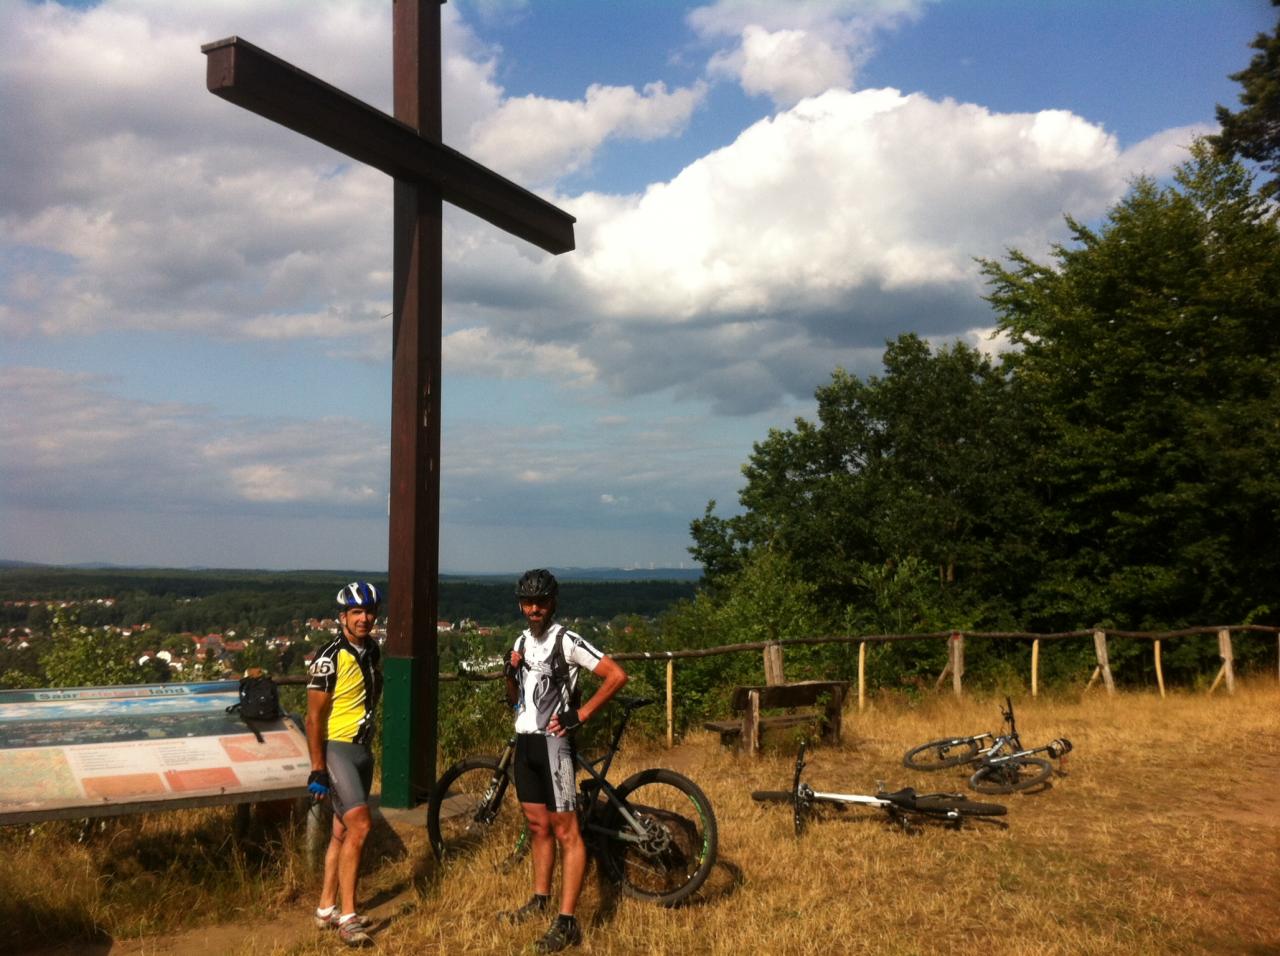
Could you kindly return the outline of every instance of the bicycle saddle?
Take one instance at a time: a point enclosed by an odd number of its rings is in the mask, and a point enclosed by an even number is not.
[[[917,797],[916,791],[911,786],[894,792],[882,792],[877,794],[877,798],[889,801],[898,806],[908,808],[914,805]]]
[[[618,705],[629,711],[646,706],[654,702],[652,698],[634,697],[619,697],[614,699]]]

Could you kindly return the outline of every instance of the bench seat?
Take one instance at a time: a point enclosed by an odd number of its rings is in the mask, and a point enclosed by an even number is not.
[[[826,742],[838,742],[841,734],[841,710],[849,685],[847,681],[807,681],[788,684],[736,687],[730,701],[731,709],[740,716],[734,719],[704,722],[704,728],[719,733],[723,746],[740,745],[749,753],[758,752],[761,734],[766,730],[811,725],[815,725]],[[760,712],[764,708],[803,710],[780,715],[762,716]]]

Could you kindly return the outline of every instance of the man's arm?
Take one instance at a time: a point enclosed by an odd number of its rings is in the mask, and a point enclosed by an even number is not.
[[[514,707],[517,703],[519,691],[516,678],[522,659],[521,653],[517,650],[512,650],[508,656],[508,660],[504,667],[504,675],[506,696],[508,705]]]
[[[547,726],[548,731],[554,735],[561,736],[576,725],[584,722],[603,707],[627,682],[628,676],[622,668],[608,656],[604,656],[597,663],[593,673],[603,681],[595,692],[576,712],[577,723],[567,727],[562,727],[559,716],[553,716]]]
[[[331,692],[309,688],[307,695],[307,712],[305,724],[312,771],[326,771],[325,745],[327,741],[327,725],[333,702],[333,696]]]

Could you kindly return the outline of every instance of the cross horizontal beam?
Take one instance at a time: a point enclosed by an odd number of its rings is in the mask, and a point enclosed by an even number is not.
[[[555,255],[575,249],[573,217],[548,202],[445,145],[420,136],[414,129],[240,38],[233,36],[201,46],[207,57],[207,89],[214,94],[405,181],[429,183],[439,189],[444,199]]]

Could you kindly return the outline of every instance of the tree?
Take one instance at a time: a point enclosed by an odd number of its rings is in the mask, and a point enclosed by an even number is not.
[[[907,334],[888,344],[884,357],[885,375],[862,380],[838,368],[829,383],[817,390],[817,423],[798,418],[793,431],[773,430],[754,450],[743,470],[747,480],[739,499],[746,513],[725,519],[708,512],[692,525],[694,549],[713,584],[732,575],[754,550],[768,546],[788,555],[803,580],[813,584],[825,607],[838,608],[867,594],[856,584],[863,567],[914,557],[933,567],[937,588],[963,601],[963,593],[1004,594],[1011,601],[1026,565],[1025,529],[1033,523],[1025,511],[1032,501],[1024,479],[1026,415],[1011,399],[1010,381],[988,357],[962,343],[932,349],[918,336]]]
[[[1251,191],[1252,180],[1239,165],[1223,161],[1200,141],[1170,189],[1141,178],[1096,231],[1068,218],[1076,245],[1055,247],[1053,268],[1012,251],[1010,267],[984,262],[1000,324],[1018,348],[1005,357],[1022,400],[1043,417],[1034,463],[1043,500],[1041,546],[1047,558],[1028,609],[1032,621],[1065,628],[1098,624],[1142,628],[1242,620],[1262,603],[1276,606],[1280,548],[1271,532],[1280,513],[1280,482],[1273,468],[1280,445],[1280,242],[1275,210]]]
[[[48,651],[40,659],[49,687],[107,686],[142,682],[153,676],[137,665],[125,645],[100,631],[94,631],[78,623],[76,616],[59,610],[53,617]]]
[[[1234,113],[1219,104],[1217,108],[1217,117],[1222,133],[1208,138],[1222,159],[1242,157],[1259,163],[1262,169],[1272,174],[1273,178],[1262,186],[1260,192],[1265,197],[1280,197],[1280,19],[1272,35],[1258,34],[1250,46],[1258,51],[1245,70],[1231,75],[1230,79],[1241,84],[1244,90],[1238,96],[1243,108]],[[1273,6],[1280,6],[1280,0],[1272,0]]]

